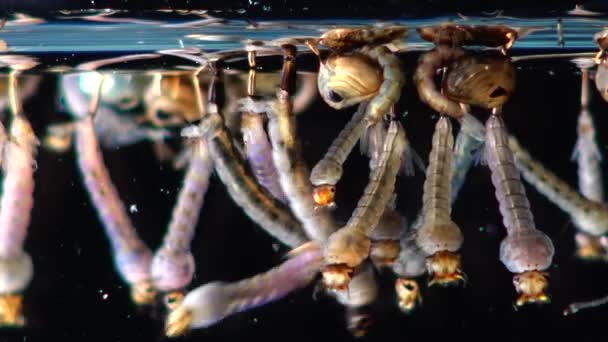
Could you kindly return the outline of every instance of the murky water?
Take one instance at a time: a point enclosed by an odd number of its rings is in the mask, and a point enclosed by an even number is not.
[[[160,294],[153,305],[135,306],[128,286],[114,266],[112,248],[100,217],[123,216],[130,220],[142,247],[153,253],[161,246],[186,172],[174,166],[190,145],[179,135],[182,129],[209,112],[211,88],[218,92],[216,100],[238,155],[244,149],[238,100],[247,97],[252,78],[246,50],[256,50],[255,97],[271,100],[281,85],[283,58],[279,43],[290,37],[316,37],[337,26],[361,27],[378,23],[364,20],[282,21],[248,21],[195,14],[156,13],[134,16],[124,13],[71,12],[40,20],[20,15],[8,18],[0,34],[7,48],[0,57],[4,69],[0,82],[0,102],[5,128],[10,129],[15,116],[10,100],[10,71],[16,69],[16,98],[23,103],[23,112],[41,143],[36,159],[31,220],[24,249],[32,258],[34,275],[23,292],[24,327],[1,328],[2,339],[17,337],[27,340],[54,336],[77,340],[159,340],[165,338],[164,324],[167,313]],[[475,163],[452,208],[452,219],[461,229],[465,240],[460,251],[466,286],[427,286],[428,274],[417,277],[423,301],[411,314],[399,311],[394,284],[396,276],[390,268],[377,267],[375,275],[379,291],[373,303],[356,308],[373,319],[365,337],[373,340],[458,338],[475,335],[483,329],[515,337],[530,329],[544,335],[572,328],[585,335],[601,336],[608,305],[565,316],[562,311],[572,302],[608,296],[608,269],[605,260],[582,260],[576,257],[575,229],[571,217],[524,181],[536,227],[550,237],[556,250],[548,272],[550,302],[514,308],[513,276],[499,260],[499,245],[506,235],[488,167]],[[517,40],[508,53],[515,71],[515,87],[501,114],[510,133],[537,159],[573,189],[578,189],[577,164],[571,157],[576,144],[582,86],[588,86],[587,109],[592,115],[599,152],[604,155],[608,149],[608,106],[595,82],[602,76],[593,60],[598,48],[593,38],[605,23],[605,16],[572,16],[540,18],[438,17],[390,21],[409,28],[408,36],[389,46],[401,62],[406,81],[395,111],[413,149],[427,165],[433,131],[439,115],[420,99],[413,77],[420,57],[434,46],[420,38],[414,28],[438,24],[450,19],[461,25],[499,24],[535,30]],[[213,281],[234,282],[268,270],[284,262],[290,248],[274,238],[248,216],[227,191],[220,171],[212,173],[191,244],[196,270],[185,290],[191,290]],[[192,329],[183,339],[264,339],[297,335],[309,339],[351,340],[348,325],[354,316],[323,290],[315,292],[320,276],[278,301],[231,315],[207,328]],[[355,112],[357,107],[335,110],[324,102],[317,89],[318,58],[298,40],[296,87],[292,98],[302,156],[309,169],[313,168]],[[329,214],[339,227],[349,220],[369,180],[369,159],[356,146],[344,165],[344,174],[336,186],[336,208]],[[99,85],[100,75],[105,75],[94,120],[98,142],[119,202],[98,208],[89,194],[97,183],[100,198],[113,198],[100,173],[82,171],[77,167],[93,160],[91,149],[73,147],[79,143],[79,128]],[[422,205],[424,172],[417,168],[413,176],[399,175],[395,187],[397,211],[413,222]],[[498,56],[499,52],[471,47],[469,55]],[[475,107],[472,112],[483,123],[490,111]],[[589,66],[584,79],[580,65]],[[135,55],[132,61],[121,60],[125,55]],[[184,203],[196,203],[192,194]],[[453,120],[456,134],[461,124]],[[12,163],[8,152],[3,163]],[[602,162],[602,176],[608,171]]]

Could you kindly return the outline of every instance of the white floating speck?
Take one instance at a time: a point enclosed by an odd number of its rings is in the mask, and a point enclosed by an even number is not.
[[[130,213],[136,213],[138,212],[138,208],[137,208],[136,204],[131,204],[129,208]]]

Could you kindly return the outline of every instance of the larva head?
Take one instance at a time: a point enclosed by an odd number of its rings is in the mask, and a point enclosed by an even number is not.
[[[606,257],[606,253],[605,246],[602,246],[601,238],[599,239],[584,233],[576,233],[575,236],[575,241],[577,246],[576,255],[578,257],[585,260],[600,260]]]
[[[175,337],[180,336],[184,334],[189,330],[193,320],[193,313],[181,306],[178,306],[176,309],[171,311],[167,318],[165,325],[165,333],[167,337]]]
[[[72,134],[64,135],[60,135],[51,133],[44,137],[44,146],[54,152],[64,152],[69,149],[72,143]]]
[[[395,262],[399,255],[400,251],[400,246],[399,241],[393,240],[380,240],[372,242],[370,252],[370,258],[376,266],[391,266]]]
[[[519,295],[516,301],[516,306],[522,306],[529,303],[548,303],[551,299],[546,295],[545,291],[548,285],[548,274],[544,272],[534,270],[521,273],[514,277],[513,281],[515,288]]]
[[[4,295],[0,295],[0,326],[22,326],[25,324],[25,320],[22,314],[22,295],[6,294]]]
[[[341,109],[349,107],[372,98],[377,94],[383,81],[382,70],[379,65],[363,54],[357,53],[341,55],[334,54],[329,56],[324,63],[321,63],[317,81],[319,91],[321,96],[328,105],[335,109]]]
[[[447,97],[454,101],[490,109],[503,106],[509,99],[514,90],[515,84],[515,71],[509,59],[501,56],[491,57],[483,57],[468,55],[460,58],[450,65],[443,80],[442,88]]]
[[[335,207],[334,199],[336,190],[334,185],[324,185],[316,186],[313,190],[313,199],[316,206],[321,207]]]
[[[444,286],[460,282],[464,282],[465,278],[461,270],[461,259],[459,254],[446,251],[442,251],[436,253],[427,259],[427,266],[428,272],[432,277],[429,283],[429,287],[436,284]]]
[[[403,312],[408,313],[412,312],[421,302],[421,296],[419,287],[416,281],[412,279],[398,278],[395,283],[395,288],[398,298],[398,303],[399,307]]]
[[[184,298],[184,292],[182,291],[173,291],[166,293],[164,297],[164,303],[166,307],[169,311],[172,311],[176,309],[182,302]]]
[[[131,290],[131,297],[134,303],[138,305],[149,305],[154,303],[157,294],[156,290],[151,281],[142,281],[136,283],[132,285]]]
[[[345,264],[332,264],[324,267],[322,271],[323,283],[326,289],[337,291],[346,290],[352,278],[353,268],[348,266]]]

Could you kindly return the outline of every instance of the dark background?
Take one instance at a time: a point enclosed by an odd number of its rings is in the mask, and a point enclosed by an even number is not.
[[[548,233],[555,243],[557,252],[550,274],[552,304],[540,307],[532,306],[515,311],[512,304],[515,295],[510,274],[498,260],[498,246],[504,234],[488,170],[480,166],[472,170],[454,208],[454,219],[464,231],[463,261],[470,283],[464,288],[423,288],[424,306],[410,315],[404,315],[396,309],[392,275],[388,271],[381,275],[384,290],[374,309],[375,326],[367,338],[371,340],[438,340],[493,336],[524,340],[540,337],[548,338],[570,330],[581,336],[602,336],[608,307],[585,311],[571,317],[563,317],[561,312],[568,303],[608,294],[608,264],[582,262],[573,257],[573,229],[568,217],[530,187],[528,193],[538,228]],[[140,311],[131,304],[127,288],[113,269],[109,246],[76,170],[73,152],[58,156],[41,148],[36,175],[35,205],[26,248],[34,258],[35,276],[25,295],[25,310],[29,323],[26,329],[0,329],[0,340],[162,341],[162,314]],[[576,121],[579,108],[580,74],[568,61],[544,61],[518,66],[516,92],[504,110],[507,126],[533,154],[571,184],[576,186],[576,166],[569,159],[576,139]],[[287,249],[274,250],[274,240],[249,221],[227,195],[222,184],[214,177],[206,198],[193,247],[198,265],[193,287],[214,280],[234,281],[268,269],[280,263]],[[344,326],[343,309],[331,299],[322,298],[312,301],[312,286],[270,305],[233,316],[208,329],[197,330],[180,340],[188,341],[297,339],[342,341],[351,339]],[[181,173],[156,161],[150,145],[138,144],[118,150],[104,152],[107,165],[126,205],[137,204],[138,212],[131,215],[135,225],[149,246],[156,249],[164,232],[181,181]],[[346,122],[352,110],[336,113],[318,99],[299,119],[299,129],[309,166],[318,160]],[[435,118],[431,110],[419,102],[413,85],[407,84],[401,105],[410,112],[403,122],[415,149],[426,159]],[[354,152],[346,165],[346,172],[338,187],[338,219],[347,220],[367,180],[367,160]],[[55,77],[47,75],[36,96],[26,102],[25,108],[41,137],[46,122],[61,116],[55,110]],[[420,206],[423,177],[420,171],[415,177],[399,180],[399,208],[411,219]],[[592,87],[591,109],[597,124],[602,151],[606,152],[608,106]],[[404,56],[405,67],[410,71],[417,57]]]

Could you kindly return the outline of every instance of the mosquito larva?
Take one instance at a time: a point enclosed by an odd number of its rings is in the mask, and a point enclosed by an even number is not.
[[[215,170],[225,186],[231,197],[255,223],[259,225],[271,235],[288,246],[295,247],[302,245],[307,239],[300,224],[290,211],[257,183],[246,167],[241,155],[235,150],[230,134],[224,125],[223,120],[219,113],[215,100],[210,100],[208,104],[207,114],[203,116],[199,125],[186,127],[182,132],[182,136],[199,137],[205,139]],[[217,81],[216,75],[210,85],[210,94],[214,95]]]
[[[424,185],[422,216],[423,223],[416,233],[416,242],[421,249],[429,258],[427,262],[429,274],[433,277],[429,284],[448,284],[457,281],[464,280],[460,269],[461,265],[460,257],[457,253],[463,242],[463,237],[459,227],[451,220],[451,189],[453,146],[454,142],[450,119],[446,116],[441,116],[436,125],[432,141],[432,147]]]
[[[98,93],[91,100],[91,104],[87,115],[75,123],[75,145],[77,156],[77,162],[86,188],[112,245],[114,261],[119,273],[131,287],[131,296],[136,304],[150,304],[155,298],[156,291],[153,286],[150,271],[150,264],[152,257],[151,251],[139,237],[113,184],[108,171],[104,163],[102,153],[95,132],[93,120],[98,105],[102,81],[100,81]]]
[[[579,247],[577,254],[582,257],[589,258],[595,258],[602,257],[603,251],[595,240],[608,232],[608,207],[604,204],[592,201],[584,197],[569,185],[552,172],[544,167],[541,163],[533,159],[530,155],[520,144],[515,137],[509,136],[509,146],[514,154],[516,167],[522,172],[522,177],[562,210],[570,215],[575,226],[583,233],[577,236]],[[592,242],[586,237],[593,237]]]
[[[239,111],[241,112],[241,131],[244,145],[245,155],[254,174],[258,182],[272,194],[278,200],[286,204],[288,201],[279,181],[279,175],[272,159],[272,147],[270,143],[264,127],[264,114],[267,110],[265,101],[256,101],[254,98],[256,86],[257,74],[255,70],[255,50],[248,53],[250,68],[247,87],[248,93],[248,97],[244,98],[239,101],[240,105]]]
[[[17,93],[17,76],[18,72],[13,70],[8,77],[8,89],[12,120],[8,138],[2,126],[2,134],[4,138],[2,142],[2,169],[4,176],[2,187],[2,195],[0,202],[0,325],[15,326],[21,326],[25,324],[25,319],[22,314],[22,293],[27,287],[31,281],[34,271],[31,257],[23,248],[31,218],[31,212],[33,205],[34,180],[33,176],[36,168],[36,156],[39,143],[29,122],[22,112],[20,100]]]
[[[232,283],[226,283],[217,281],[206,284],[188,293],[183,300],[168,316],[165,329],[166,335],[171,337],[181,335],[191,329],[205,328],[217,323],[229,315],[255,308],[280,299],[292,292],[309,284],[314,278],[322,264],[322,252],[316,243],[308,243],[290,254],[290,258],[282,264],[268,271],[247,279]]]
[[[310,181],[315,186],[313,195],[316,204],[320,206],[334,206],[335,186],[341,177],[343,172],[342,166],[359,137],[368,125],[367,121],[365,120],[366,110],[368,103],[361,103],[357,111],[350,120],[334,141],[323,158],[315,166],[311,172]]]
[[[208,188],[213,166],[204,142],[200,140],[191,146],[186,147],[190,150],[189,164],[172,215],[169,225],[161,246],[154,254],[151,265],[151,272],[155,287],[160,291],[167,292],[166,298],[166,304],[173,307],[182,295],[180,291],[190,284],[195,271],[195,263],[190,247],[198,221],[200,211],[203,205],[205,195]]]
[[[309,238],[314,241],[325,242],[331,233],[335,231],[335,226],[329,211],[320,209],[316,210],[313,200],[313,190],[309,182],[310,172],[303,158],[296,127],[295,117],[286,84],[286,69],[295,68],[295,52],[286,48],[284,66],[284,71],[282,89],[277,92],[276,100],[271,102],[270,109],[267,113],[269,118],[268,129],[272,147],[272,158],[278,172],[281,187],[289,200],[289,206],[302,225]]]
[[[400,249],[399,242],[407,226],[407,219],[396,210],[397,193],[394,193],[391,200],[387,204],[377,226],[372,231],[369,236],[371,240],[370,254],[370,258],[376,267],[390,266],[395,262],[399,254]],[[382,154],[384,140],[387,133],[387,127],[382,123],[377,123],[367,129],[365,136],[361,140],[361,152],[368,155],[370,159],[369,166],[372,171],[377,168]]]
[[[486,136],[485,155],[491,172],[497,198],[504,225],[507,231],[507,236],[502,242],[500,248],[500,259],[510,272],[515,274],[513,281],[516,291],[520,294],[515,304],[519,306],[532,302],[548,302],[549,298],[545,293],[548,282],[548,276],[545,272],[551,265],[554,253],[554,247],[550,238],[544,233],[536,228],[528,200],[516,166],[513,154],[509,145],[507,131],[502,119],[498,114],[493,114],[486,123]]]
[[[338,289],[344,288],[349,284],[351,271],[369,256],[370,248],[370,240],[368,236],[377,225],[383,212],[393,193],[397,176],[407,143],[404,131],[400,124],[395,121],[391,121],[378,165],[371,173],[369,182],[355,210],[346,225],[331,235],[326,244],[324,253],[327,266],[323,269],[323,278],[327,287]]]
[[[581,111],[579,115],[577,129],[578,135],[572,158],[576,159],[578,166],[578,177],[580,193],[585,197],[593,201],[601,203],[604,202],[604,190],[601,167],[601,162],[602,158],[599,147],[596,140],[596,131],[592,116],[588,109],[589,93],[588,77],[588,68],[581,68],[582,75],[581,98]]]

